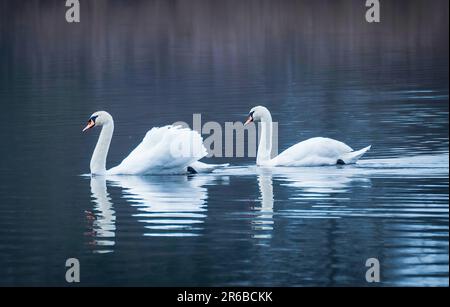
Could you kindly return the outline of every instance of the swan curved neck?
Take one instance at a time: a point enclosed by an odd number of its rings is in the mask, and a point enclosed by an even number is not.
[[[112,119],[102,126],[102,129],[91,159],[90,166],[91,174],[102,175],[106,174],[106,160],[108,153],[113,133],[114,129],[114,123]]]
[[[271,160],[272,142],[272,118],[270,112],[266,111],[261,118],[260,126],[261,128],[261,133],[257,156],[257,165],[261,165],[270,160]]]

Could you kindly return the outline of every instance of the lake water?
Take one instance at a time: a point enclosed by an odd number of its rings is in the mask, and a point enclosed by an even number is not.
[[[75,257],[81,262],[81,285],[199,286],[385,286],[449,286],[449,206],[448,1],[383,1],[381,24],[365,23],[363,1],[220,1],[151,1],[133,2],[96,0],[82,3],[80,24],[67,24],[64,18],[65,8],[60,1],[1,1],[0,6],[0,159],[0,285],[65,285],[65,259]],[[191,123],[193,113],[201,113],[203,122],[243,121],[253,105],[267,105],[278,124],[280,150],[312,136],[334,137],[357,149],[372,144],[372,149],[357,165],[307,168],[256,168],[254,158],[210,158],[204,162],[231,163],[231,167],[205,176],[85,177],[99,130],[84,135],[80,132],[92,112],[104,109],[113,114],[116,127],[108,159],[108,167],[118,164],[152,127],[183,121]],[[377,258],[381,266],[381,283],[366,283],[366,259]]]

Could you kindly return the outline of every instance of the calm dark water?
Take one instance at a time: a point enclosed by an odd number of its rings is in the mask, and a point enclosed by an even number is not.
[[[448,56],[448,1],[383,1],[381,24],[365,23],[363,1],[133,1],[82,1],[81,24],[65,23],[65,9],[61,1],[10,1],[0,1],[0,158],[0,285],[65,285],[65,259],[75,257],[81,261],[81,285],[131,285],[154,286],[170,285],[335,286],[345,285],[368,286],[448,286],[449,280]],[[243,121],[251,106],[265,104],[279,123],[279,150],[312,136],[334,137],[357,149],[372,144],[372,149],[358,165],[341,167],[257,169],[252,158],[211,158],[211,162],[232,163],[232,167],[211,175],[93,178],[81,175],[89,172],[89,161],[99,132],[81,135],[81,129],[92,112],[103,109],[114,115],[116,127],[107,165],[112,167],[123,159],[151,127],[181,121],[192,122],[192,113],[201,113],[203,121]],[[365,282],[366,258],[377,257],[381,265],[381,283],[373,285]]]

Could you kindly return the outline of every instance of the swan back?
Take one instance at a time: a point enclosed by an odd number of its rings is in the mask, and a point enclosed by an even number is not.
[[[312,166],[331,165],[335,165],[337,160],[341,158],[343,155],[353,152],[352,148],[344,143],[333,139],[320,137],[314,137],[298,143],[290,147],[284,151],[271,162],[279,166]]]
[[[107,174],[122,174],[135,175],[158,174],[174,174],[185,173],[188,166],[192,163],[206,156],[207,152],[203,144],[202,138],[198,132],[179,126],[168,125],[168,126],[152,128],[146,135],[140,144],[117,166],[109,170]]]

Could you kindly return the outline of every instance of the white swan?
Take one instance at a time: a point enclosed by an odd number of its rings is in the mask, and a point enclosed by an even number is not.
[[[107,111],[99,111],[92,114],[82,132],[97,126],[103,126],[91,159],[90,166],[91,174],[100,175],[136,175],[159,174],[184,174],[190,172],[209,172],[217,168],[226,165],[217,165],[207,164],[197,161],[207,155],[207,151],[203,145],[202,138],[199,133],[189,129],[170,125],[162,127],[156,127],[148,131],[141,143],[117,166],[106,171],[106,160],[114,129],[114,122],[112,117]]]
[[[350,164],[354,163],[366,152],[372,147],[370,146],[366,147],[358,151],[354,151],[351,147],[339,141],[330,138],[316,137],[298,143],[290,147],[274,158],[271,158],[272,142],[272,118],[268,108],[261,106],[256,106],[250,110],[249,116],[245,125],[257,120],[261,121],[261,134],[259,146],[258,145],[257,162],[257,166],[317,166],[341,164]]]

